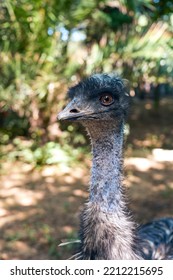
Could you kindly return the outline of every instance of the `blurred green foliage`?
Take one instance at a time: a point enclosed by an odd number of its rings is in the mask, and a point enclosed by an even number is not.
[[[69,152],[68,146],[71,142],[73,135],[75,135],[74,146],[82,145],[86,142],[81,133],[81,128],[71,126],[66,124],[60,125],[56,123],[56,114],[64,104],[66,90],[69,85],[90,74],[97,71],[114,71],[130,80],[132,88],[140,88],[146,82],[157,86],[161,83],[172,84],[173,70],[173,13],[173,1],[145,0],[130,1],[124,0],[114,1],[100,0],[2,0],[0,4],[0,117],[0,133],[2,144],[9,143],[16,145],[16,149],[13,156],[23,158],[27,161],[39,164],[51,164],[63,159],[65,162],[69,155],[73,157],[73,153]],[[24,136],[35,141],[37,147],[23,147],[22,143],[14,144],[13,139],[18,136]],[[54,155],[56,150],[59,154],[55,160]],[[59,145],[53,142],[59,140]],[[60,149],[64,146],[64,152]],[[158,95],[156,94],[156,103]]]

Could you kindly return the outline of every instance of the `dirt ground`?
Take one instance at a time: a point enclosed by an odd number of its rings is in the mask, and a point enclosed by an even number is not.
[[[58,247],[59,243],[77,239],[79,220],[79,214],[88,196],[89,177],[90,161],[85,164],[80,163],[74,168],[59,166],[48,166],[38,169],[34,169],[31,165],[17,161],[12,163],[7,161],[2,164],[0,179],[0,259],[64,259],[69,258],[72,254],[74,249],[74,245]],[[173,161],[162,155],[158,156],[159,150],[154,150],[157,153],[153,153],[154,148],[173,149],[172,138],[173,134],[172,105],[168,103],[163,103],[160,112],[150,113],[150,104],[143,104],[149,108],[141,115],[141,110],[136,109],[129,121],[131,130],[126,143],[127,150],[125,156],[125,183],[129,199],[129,205],[135,220],[139,223],[144,223],[154,218],[165,216],[173,216]]]

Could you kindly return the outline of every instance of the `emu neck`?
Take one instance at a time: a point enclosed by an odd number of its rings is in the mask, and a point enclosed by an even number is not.
[[[135,225],[127,214],[125,204],[121,190],[122,186],[122,156],[123,134],[123,123],[113,124],[106,122],[92,123],[87,124],[87,126],[91,139],[92,145],[93,161],[91,179],[90,194],[89,201],[85,206],[83,213],[81,216],[81,229],[80,233],[81,237],[81,253],[79,254],[79,258],[84,259],[129,259],[140,259],[141,257],[137,252],[135,248]]]
[[[122,173],[122,157],[123,135],[123,123],[115,124],[110,123],[104,122],[89,127],[88,130],[91,137],[92,147],[93,160],[91,177],[90,196],[89,201],[98,204],[100,208],[100,210],[106,213],[113,213],[119,211],[121,207],[122,200],[121,195]]]

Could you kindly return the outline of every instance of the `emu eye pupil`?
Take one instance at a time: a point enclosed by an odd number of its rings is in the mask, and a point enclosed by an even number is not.
[[[107,106],[112,104],[113,102],[113,97],[110,95],[105,95],[100,98],[101,104]]]
[[[105,98],[105,102],[109,102],[109,97],[107,95]]]

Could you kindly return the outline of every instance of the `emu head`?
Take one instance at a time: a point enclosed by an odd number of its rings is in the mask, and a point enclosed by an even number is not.
[[[59,113],[58,118],[60,120],[80,121],[85,125],[85,121],[109,121],[122,120],[126,115],[128,110],[129,102],[129,97],[124,80],[112,74],[95,74],[80,82],[76,85],[70,88],[68,92],[68,96],[70,99],[70,101],[62,112]]]

